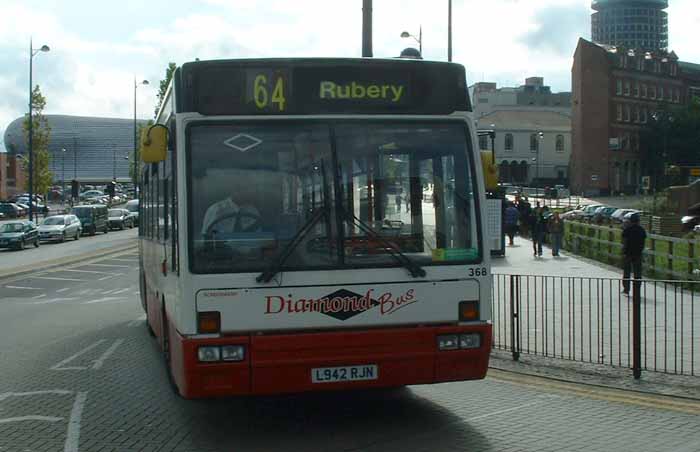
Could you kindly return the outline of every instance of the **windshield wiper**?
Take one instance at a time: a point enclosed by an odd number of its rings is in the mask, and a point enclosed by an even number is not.
[[[302,240],[321,218],[328,216],[329,210],[326,206],[323,206],[314,212],[314,213],[299,230],[273,263],[271,264],[269,268],[256,277],[256,281],[259,283],[267,283],[280,271],[285,262]]]
[[[382,236],[356,216],[354,213],[345,211],[347,218],[351,220],[353,224],[357,225],[360,229],[373,239],[379,241],[389,253],[394,258],[408,270],[412,277],[417,278],[426,276],[426,271],[402,252],[397,246]]]

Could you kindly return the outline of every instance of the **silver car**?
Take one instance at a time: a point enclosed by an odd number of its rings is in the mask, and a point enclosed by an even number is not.
[[[79,239],[82,232],[82,226],[76,215],[54,215],[46,218],[38,228],[40,241],[58,241],[63,242],[68,238]]]

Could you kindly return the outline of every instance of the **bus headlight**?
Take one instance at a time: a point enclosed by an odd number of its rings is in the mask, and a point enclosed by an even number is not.
[[[459,342],[458,335],[444,335],[438,336],[438,349],[442,351],[445,350],[457,350],[459,347]]]
[[[221,357],[223,361],[243,361],[245,358],[245,350],[244,346],[236,345],[230,345],[226,346],[221,346]]]
[[[220,347],[216,346],[200,346],[198,349],[198,358],[200,362],[216,362],[221,360],[221,351]]]
[[[462,349],[471,349],[480,348],[481,344],[481,337],[479,333],[472,333],[468,334],[463,334],[459,336],[459,347]]]

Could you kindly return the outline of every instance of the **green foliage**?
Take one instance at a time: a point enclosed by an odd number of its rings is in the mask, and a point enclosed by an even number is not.
[[[169,62],[165,72],[165,78],[160,81],[159,87],[159,91],[157,97],[158,101],[154,113],[154,117],[157,116],[159,110],[165,98],[168,86],[173,76],[175,70],[177,66],[175,62]]]
[[[33,193],[43,194],[48,192],[53,180],[53,174],[49,171],[50,157],[48,150],[51,130],[47,118],[43,115],[43,111],[46,105],[46,99],[42,94],[38,84],[32,91],[32,134],[33,142],[32,146],[33,150],[32,154],[33,160]],[[24,134],[28,150],[29,134],[29,119],[27,116],[23,123]],[[26,184],[26,189],[29,190],[29,166],[27,162],[25,166]]]
[[[700,165],[700,106],[700,100],[695,98],[688,105],[672,108],[665,106],[648,118],[648,127],[644,129],[640,137],[641,151],[641,157],[644,175],[652,175],[652,184],[657,190],[678,183],[677,177],[665,173],[665,167],[670,165],[683,166],[695,166]]]

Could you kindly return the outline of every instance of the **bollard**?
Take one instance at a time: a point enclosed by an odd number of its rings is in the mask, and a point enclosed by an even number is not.
[[[633,293],[633,339],[633,374],[635,379],[638,380],[641,378],[641,281],[635,278],[633,281],[632,295]]]

